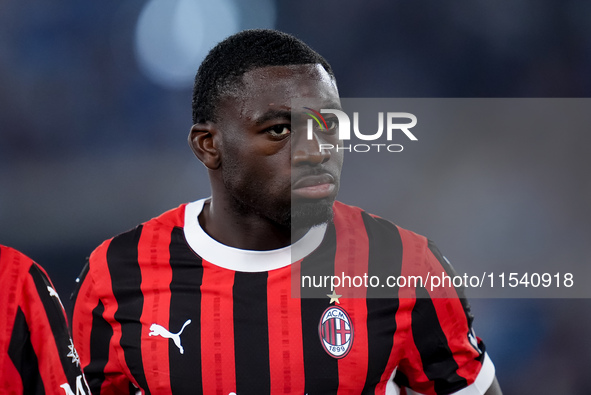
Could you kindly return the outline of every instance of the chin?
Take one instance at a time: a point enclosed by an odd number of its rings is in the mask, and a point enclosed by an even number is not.
[[[333,208],[332,210],[333,200],[323,200],[319,201],[299,202],[297,204],[293,204],[291,208],[291,226],[292,230],[309,229],[309,228],[323,224],[332,222],[333,216]]]

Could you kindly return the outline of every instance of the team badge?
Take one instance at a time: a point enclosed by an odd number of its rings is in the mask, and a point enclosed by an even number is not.
[[[320,340],[324,349],[328,354],[337,359],[344,358],[349,352],[352,346],[354,338],[354,329],[350,318],[345,310],[338,306],[330,306],[323,313],[319,323],[319,334]]]

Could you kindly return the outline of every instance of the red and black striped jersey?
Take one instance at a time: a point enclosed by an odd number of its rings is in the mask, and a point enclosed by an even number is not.
[[[0,328],[0,392],[14,394],[52,394],[81,395],[90,393],[82,375],[77,354],[69,334],[64,311],[56,291],[44,270],[29,258],[14,249],[0,245],[0,317],[2,321]]]
[[[424,287],[409,288],[403,295],[402,288],[341,287],[305,286],[303,278],[324,279],[333,276],[409,276],[440,271],[451,273],[451,267],[427,239],[356,208],[335,202],[333,223],[310,229],[304,237],[289,247],[270,251],[245,251],[223,245],[214,240],[200,227],[198,218],[205,200],[181,206],[105,242],[94,251],[80,278],[73,315],[73,337],[92,392],[96,394],[143,393],[148,394],[398,394],[400,385],[422,394],[483,394],[494,378],[494,366],[472,334],[472,317],[462,293],[452,287],[433,291]]]

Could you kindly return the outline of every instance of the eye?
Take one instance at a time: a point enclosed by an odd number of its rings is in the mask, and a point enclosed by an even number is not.
[[[334,118],[328,118],[330,119],[325,119],[326,123],[326,124],[328,128],[326,132],[329,133],[334,133],[337,131],[338,127],[338,120]]]
[[[290,125],[286,124],[279,124],[271,127],[266,130],[267,134],[268,132],[272,137],[277,138],[281,138],[289,136],[291,132]]]

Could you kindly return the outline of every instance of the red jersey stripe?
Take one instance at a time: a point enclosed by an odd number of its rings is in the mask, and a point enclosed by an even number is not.
[[[144,297],[144,304],[141,318],[142,326],[142,338],[141,345],[143,364],[146,370],[157,372],[157,374],[146,375],[146,381],[152,393],[159,394],[172,394],[169,377],[170,376],[168,352],[171,342],[145,340],[150,337],[151,325],[157,324],[169,329],[170,291],[170,284],[172,280],[172,271],[169,264],[170,256],[168,245],[170,244],[172,228],[159,222],[153,227],[144,228],[138,246],[138,261],[142,276],[141,290]]]
[[[367,293],[367,288],[364,282],[357,281],[367,278],[368,268],[369,246],[367,231],[361,215],[361,210],[356,208],[352,209],[337,202],[334,206],[334,224],[336,232],[336,236],[337,248],[335,258],[335,266],[334,275],[343,282],[335,289],[337,294],[341,295],[345,298],[365,298]]]
[[[398,370],[410,372],[415,381],[424,383],[429,381],[421,366],[417,366],[416,361],[420,363],[421,359],[415,341],[412,330],[413,319],[412,312],[416,302],[416,293],[414,287],[402,287],[399,291],[400,306],[396,315],[397,329],[394,339],[394,349],[398,348],[406,351],[399,363]],[[425,246],[418,243],[419,240],[410,232],[402,228],[398,228],[402,242],[404,246],[401,276],[405,278],[418,273],[423,276],[421,269],[421,255],[424,250]]]
[[[293,276],[291,269],[287,267],[271,271],[267,282],[268,303],[269,353],[270,362],[271,394],[303,394],[305,390],[305,376],[303,366],[301,315],[301,309],[300,300],[291,297],[290,282],[286,276]]]
[[[129,387],[127,381],[131,376],[129,368],[126,364],[120,347],[121,331],[121,324],[114,317],[118,307],[117,301],[114,296],[112,288],[112,281],[107,259],[107,252],[112,240],[109,241],[100,246],[90,257],[90,262],[95,265],[95,271],[99,272],[103,281],[99,284],[96,284],[99,294],[99,299],[104,300],[103,305],[104,309],[101,317],[105,322],[109,324],[112,330],[112,335],[109,340],[109,358],[104,367],[103,371],[105,377],[101,389],[101,395],[108,395],[117,393],[127,391]],[[100,337],[101,333],[90,333],[91,339],[94,336]]]
[[[348,209],[340,204],[335,204],[335,218],[334,223],[336,230],[337,247],[335,259],[335,276],[340,277],[343,282],[349,278],[353,279],[351,284],[343,284],[336,288],[336,293],[342,295],[341,307],[345,309],[350,317],[353,328],[353,341],[350,351],[346,357],[338,360],[339,385],[338,390],[338,395],[346,394],[363,389],[367,374],[368,366],[367,307],[365,300],[367,289],[364,284],[357,285],[353,282],[358,279],[367,278],[368,269],[369,243],[364,222],[359,209]]]
[[[216,266],[202,259],[203,269],[203,284],[201,288],[201,317],[202,327],[201,344],[202,352],[201,357],[203,382],[210,384],[203,386],[203,395],[225,395],[236,391],[236,383],[234,339],[233,314],[233,303],[232,286],[234,282],[234,272]]]
[[[22,393],[22,383],[20,375],[17,369],[9,357],[9,349],[12,339],[12,335],[16,317],[20,302],[23,284],[20,280],[23,271],[27,269],[22,262],[23,257],[14,250],[0,245],[0,285],[4,290],[0,295],[0,323],[0,372],[5,373],[0,375],[0,385],[4,388],[13,390]]]

